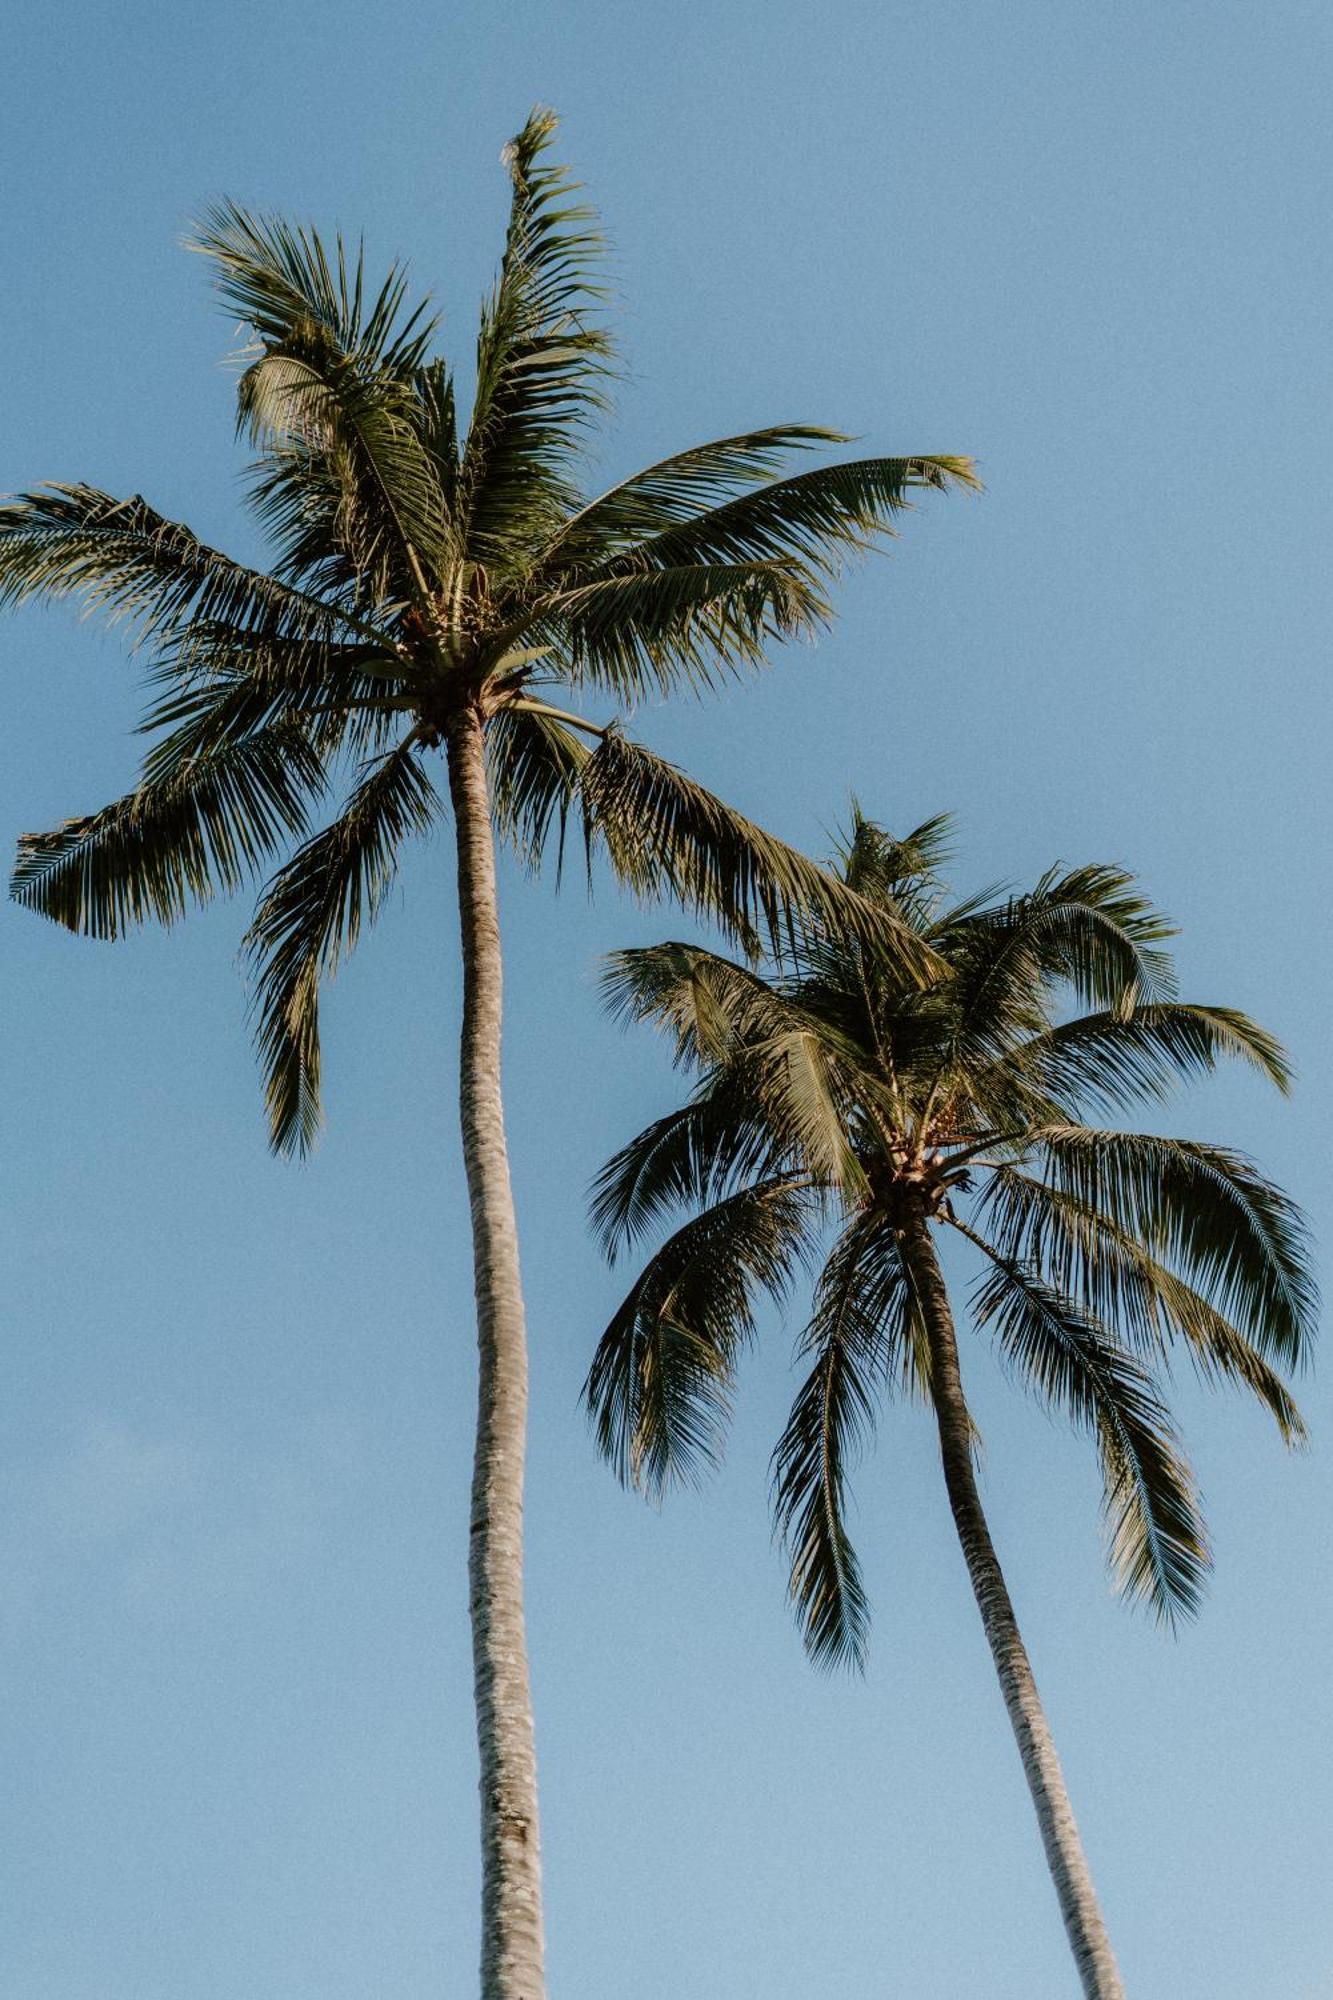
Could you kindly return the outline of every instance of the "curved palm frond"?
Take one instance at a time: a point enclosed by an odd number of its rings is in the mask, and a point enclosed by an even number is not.
[[[787,560],[729,563],[688,563],[593,579],[541,600],[522,629],[562,647],[564,679],[574,686],[592,685],[610,691],[620,700],[634,701],[647,692],[672,693],[683,681],[698,692],[713,689],[745,668],[760,664],[767,643],[813,631],[828,621],[831,609],[806,572]]]
[[[779,1176],[738,1192],[692,1219],[654,1253],[600,1339],[584,1390],[599,1447],[623,1482],[658,1496],[673,1484],[694,1479],[719,1457],[729,1411],[735,1354],[755,1332],[754,1297],[760,1290],[779,1300],[790,1284],[801,1251],[808,1192],[801,1177]]]
[[[903,1344],[902,1324],[908,1308],[906,1283],[893,1232],[874,1214],[858,1216],[837,1239],[821,1272],[799,1352],[815,1360],[800,1388],[771,1462],[775,1522],[790,1559],[790,1591],[809,1656],[819,1665],[864,1664],[870,1614],[856,1554],[845,1524],[846,1483],[851,1461],[874,1432],[875,1393],[888,1377],[890,1356]]]
[[[349,631],[377,641],[380,635],[342,607],[319,599],[274,576],[245,567],[199,540],[189,528],[156,512],[138,495],[122,500],[85,484],[52,485],[0,504],[0,605],[74,597],[112,622],[130,620],[134,645],[181,640],[187,625],[221,625],[243,632],[318,641],[345,639]]]
[[[286,721],[212,748],[92,815],[70,820],[48,833],[21,835],[10,893],[18,903],[78,933],[111,940],[152,917],[169,926],[189,908],[241,887],[289,838],[305,833],[310,803],[324,788],[323,762],[300,728]]]
[[[1317,1296],[1308,1261],[1303,1220],[1294,1204],[1238,1152],[1196,1141],[1061,1125],[1028,1134],[1030,1144],[1042,1150],[1050,1183],[1107,1216],[1121,1232],[1141,1242],[1156,1257],[1168,1260],[1264,1354],[1290,1367],[1307,1361],[1315,1327]]]
[[[1184,1341],[1199,1377],[1209,1382],[1232,1381],[1249,1390],[1271,1414],[1285,1443],[1298,1447],[1306,1438],[1305,1424],[1286,1385],[1252,1343],[1209,1299],[1162,1263],[1145,1245],[1098,1209],[1011,1166],[997,1168],[981,1202],[983,1216],[993,1224],[997,1246],[1007,1260],[1032,1264],[1069,1295],[1151,1357],[1165,1356],[1172,1341]]]
[[[320,983],[355,945],[363,924],[374,921],[396,874],[399,849],[407,837],[427,831],[439,815],[441,802],[410,738],[376,764],[355,788],[338,819],[302,846],[268,886],[245,941],[255,976],[256,1039],[264,1074],[273,1149],[306,1153],[315,1140],[321,1120],[318,1003]]]
[[[1180,1081],[1212,1072],[1223,1058],[1234,1057],[1250,1065],[1285,1093],[1290,1088],[1291,1069],[1279,1042],[1238,1010],[1171,1002],[1135,1006],[1131,1012],[1105,1011],[1085,1014],[1048,1029],[1006,1052],[997,1066],[998,1079],[1008,1075],[1081,1108],[1085,1104],[1114,1108],[1137,1099],[1163,1099]]]
[[[784,425],[716,440],[671,455],[623,480],[581,508],[562,525],[535,561],[534,574],[538,580],[577,579],[673,526],[699,518],[751,487],[769,481],[793,451],[851,442],[845,434],[810,425]]]
[[[1076,1424],[1096,1431],[1102,1460],[1111,1565],[1119,1587],[1129,1599],[1146,1603],[1166,1623],[1197,1610],[1211,1558],[1193,1478],[1155,1383],[1143,1365],[1121,1347],[1093,1314],[1046,1282],[1035,1268],[1005,1259],[966,1226],[962,1231],[990,1259],[991,1269],[974,1294],[973,1311],[979,1324],[994,1323],[1002,1352],[1046,1402],[1065,1411]]]
[[[610,729],[584,767],[581,796],[590,842],[603,844],[618,879],[642,897],[667,896],[721,924],[750,948],[763,934],[779,957],[803,929],[845,930],[865,938],[907,978],[919,982],[940,964],[931,947],[882,902],[858,896],[835,876],[728,806],[673,765]]]

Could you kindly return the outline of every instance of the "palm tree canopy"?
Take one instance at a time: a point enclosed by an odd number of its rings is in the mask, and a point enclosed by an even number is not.
[[[686,1219],[648,1258],[600,1342],[585,1389],[600,1446],[624,1480],[654,1492],[698,1473],[720,1448],[739,1352],[754,1333],[761,1295],[784,1301],[803,1266],[816,1269],[811,1315],[797,1345],[805,1374],[773,1459],[774,1510],[791,1559],[791,1595],[814,1658],[862,1660],[868,1608],[844,1513],[848,1472],[888,1392],[931,1397],[930,1356],[900,1239],[912,1216],[962,1235],[980,1258],[971,1318],[994,1339],[1005,1367],[1095,1439],[1102,1468],[1111,1565],[1120,1588],[1170,1620],[1195,1608],[1210,1557],[1197,1495],[1159,1379],[1180,1348],[1205,1379],[1238,1381],[1268,1409],[1288,1444],[1305,1434],[1284,1377],[1308,1358],[1317,1306],[1298,1210],[1240,1154],[1222,1146],[1117,1129],[1099,1121],[1235,1057],[1285,1091],[1289,1072],[1279,1044],[1240,1012],[1177,999],[1164,922],[1119,868],[1052,869],[1029,893],[946,902],[940,880],[948,823],[937,819],[898,841],[856,814],[838,873],[859,896],[881,901],[928,947],[936,971],[922,981],[868,936],[807,921],[767,971],[682,942],[623,952],[609,961],[605,990],[615,1012],[662,1028],[695,1086],[685,1102],[639,1134],[602,1170],[593,1195],[596,1227],[612,1258],[682,1211]]]
[[[885,928],[885,915],[629,739],[615,713],[650,692],[707,688],[760,662],[768,643],[818,629],[838,565],[887,533],[918,491],[976,484],[969,460],[946,456],[879,458],[789,470],[794,454],[847,441],[832,431],[790,424],[695,446],[589,499],[578,484],[586,432],[603,414],[615,359],[602,311],[595,219],[549,151],[555,119],[537,111],[506,152],[513,202],[499,274],[481,313],[472,412],[461,421],[450,367],[433,352],[434,320],[397,265],[375,290],[358,249],[224,203],[205,215],[193,245],[211,261],[226,310],[250,329],[238,399],[238,427],[254,448],[248,497],[276,552],[267,574],[234,562],[135,496],[122,501],[86,485],[50,486],[0,506],[0,603],[72,597],[128,628],[151,657],[155,692],[144,726],[154,738],[134,791],[98,812],[22,840],[13,888],[18,901],[75,930],[106,937],[238,886],[295,848],[267,885],[249,936],[272,1131],[280,1147],[307,1147],[320,1121],[318,989],[385,898],[403,839],[431,828],[444,809],[427,760],[460,705],[483,716],[498,827],[535,864],[572,814],[621,879],[643,894],[668,892],[753,942],[776,937],[801,908]],[[551,700],[552,691],[591,698],[611,720],[592,721]]]

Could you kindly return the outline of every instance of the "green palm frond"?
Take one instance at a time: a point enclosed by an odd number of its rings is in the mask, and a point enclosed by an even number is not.
[[[1166,1266],[1131,1233],[1117,1226],[1106,1213],[1007,1165],[996,1170],[981,1207],[1002,1256],[1040,1268],[1054,1283],[1150,1357],[1166,1357],[1172,1342],[1183,1341],[1199,1376],[1208,1382],[1232,1381],[1248,1390],[1270,1412],[1286,1444],[1300,1445],[1307,1435],[1298,1407],[1280,1378],[1247,1337],[1209,1299]]]
[[[887,1359],[902,1342],[901,1328],[907,1305],[905,1281],[893,1233],[874,1215],[857,1217],[836,1240],[821,1273],[800,1352],[815,1359],[799,1389],[772,1461],[774,1519],[790,1560],[790,1593],[810,1657],[821,1665],[864,1665],[870,1613],[856,1556],[845,1522],[846,1483],[851,1461],[873,1433],[876,1392],[888,1376]]]
[[[1182,1081],[1212,1072],[1221,1060],[1232,1056],[1248,1064],[1286,1093],[1292,1077],[1285,1054],[1275,1039],[1237,1010],[1169,1002],[1136,1006],[1130,1013],[1106,1011],[1085,1014],[1031,1037],[1001,1059],[999,1070],[1079,1108],[1096,1105],[1112,1109],[1138,1099],[1163,1099]]]
[[[584,1392],[599,1447],[622,1481],[657,1496],[676,1483],[693,1480],[719,1457],[729,1411],[736,1351],[754,1334],[756,1292],[780,1299],[789,1287],[800,1252],[808,1194],[801,1179],[782,1176],[755,1184],[694,1217],[652,1256],[599,1341]]]
[[[1044,1154],[1048,1181],[1089,1208],[1100,1210],[1120,1231],[1142,1243],[1152,1255],[1169,1263],[1267,1356],[1290,1368],[1306,1363],[1316,1322],[1317,1294],[1310,1271],[1303,1220],[1294,1204],[1238,1152],[1196,1141],[1060,1125],[1027,1135]]]
[[[319,334],[294,335],[283,348],[267,350],[242,376],[238,391],[238,419],[260,451],[251,498],[258,517],[281,547],[287,572],[326,591],[350,590],[358,603],[425,597],[425,576],[446,577],[454,554],[453,530],[436,467],[417,428],[414,388],[387,374],[368,374]]]
[[[515,701],[498,710],[487,728],[487,746],[495,821],[500,832],[532,869],[539,866],[554,831],[557,848],[557,878],[563,870],[564,845],[570,811],[578,808],[583,773],[593,750],[569,723],[539,704]]]
[[[605,406],[605,382],[614,352],[609,334],[593,317],[605,296],[592,277],[602,249],[594,210],[580,202],[567,170],[546,157],[558,123],[552,113],[538,109],[504,153],[513,189],[506,244],[496,285],[483,309],[477,352],[477,387],[461,472],[467,557],[494,575],[522,572],[578,503],[572,472],[589,424]]]
[[[534,575],[541,580],[575,579],[626,553],[671,527],[693,520],[771,478],[793,451],[851,442],[845,434],[809,425],[785,425],[714,440],[670,456],[623,480],[573,514],[535,559]]]
[[[914,492],[977,486],[975,471],[967,458],[918,456],[839,462],[768,483],[683,521],[640,543],[621,560],[660,569],[698,563],[795,562],[815,576],[831,579],[845,556],[863,553],[879,537],[892,532],[893,519],[911,504]]]
[[[541,600],[526,629],[564,645],[564,677],[574,686],[592,685],[631,703],[650,692],[670,693],[683,684],[698,692],[714,689],[746,668],[761,664],[766,644],[813,631],[828,621],[830,608],[807,573],[786,559],[726,564],[687,563],[594,579]]]
[[[375,764],[352,793],[337,821],[306,842],[270,882],[245,940],[255,976],[256,1038],[264,1074],[271,1138],[275,1150],[305,1152],[313,1145],[321,1120],[318,1003],[320,985],[356,943],[363,924],[373,922],[396,875],[399,850],[407,837],[425,832],[437,819],[441,803],[411,739]]]
[[[939,963],[931,947],[885,905],[859,896],[836,877],[725,804],[666,761],[614,731],[608,731],[583,769],[581,800],[591,842],[603,845],[618,879],[642,897],[668,897],[717,922],[750,946],[763,935],[779,954],[801,928],[841,929],[866,939],[907,977],[920,981]]]
[[[368,370],[386,373],[406,382],[425,361],[438,323],[425,300],[407,310],[408,271],[396,262],[373,297],[367,290],[361,245],[352,259],[340,234],[335,239],[332,257],[316,231],[276,216],[257,214],[226,200],[205,209],[185,246],[209,259],[222,304],[267,347],[281,349],[293,336],[316,331]]]
[[[608,1261],[614,1263],[619,1253],[678,1208],[710,1206],[743,1184],[774,1177],[784,1165],[784,1147],[775,1139],[744,1074],[729,1070],[709,1079],[684,1106],[649,1125],[607,1162],[592,1185],[591,1221]]]
[[[21,836],[10,891],[16,902],[78,933],[111,940],[152,917],[169,926],[191,906],[239,888],[292,837],[305,833],[310,802],[324,789],[323,766],[305,734],[292,723],[280,723],[199,754],[93,815],[67,821],[51,832]]]
[[[991,1268],[974,1295],[973,1310],[979,1324],[993,1323],[1004,1355],[1044,1400],[1096,1434],[1102,1459],[1111,1565],[1119,1587],[1130,1600],[1144,1602],[1168,1624],[1197,1610],[1210,1559],[1194,1481],[1153,1378],[1138,1360],[1117,1343],[1095,1316],[1048,1284],[1035,1269],[1001,1258],[972,1231],[964,1231],[991,1259]]]
[[[350,631],[377,638],[343,607],[320,600],[277,578],[243,566],[199,540],[190,529],[157,513],[138,495],[122,501],[89,485],[50,485],[0,505],[0,606],[73,597],[111,622],[128,621],[134,645],[178,640],[189,623],[216,624],[247,632],[320,640],[344,640]]]

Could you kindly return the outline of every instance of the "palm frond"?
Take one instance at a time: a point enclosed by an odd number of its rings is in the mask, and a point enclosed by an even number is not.
[[[711,1075],[689,1102],[650,1124],[607,1162],[594,1181],[590,1212],[593,1229],[609,1262],[677,1208],[709,1206],[746,1183],[773,1177],[783,1164],[783,1149],[776,1143],[742,1071]]]
[[[722,925],[749,948],[763,935],[779,956],[802,928],[844,929],[866,940],[907,978],[920,980],[939,965],[930,947],[884,904],[860,897],[833,875],[750,821],[667,762],[610,730],[584,768],[581,795],[589,841],[602,844],[619,880],[643,898],[667,896]]]
[[[844,434],[809,425],[782,425],[712,441],[669,456],[623,480],[571,515],[536,558],[533,574],[544,581],[566,577],[574,581],[668,528],[694,519],[772,477],[793,451],[850,442]]]
[[[572,726],[540,705],[515,701],[497,710],[488,723],[486,735],[493,809],[498,829],[530,867],[536,867],[543,858],[553,830],[557,841],[557,876],[562,872],[565,838],[570,810],[578,807],[582,777],[592,751]]]
[[[407,310],[408,273],[403,263],[392,263],[378,291],[371,297],[366,286],[362,245],[353,259],[340,234],[336,236],[331,257],[317,231],[272,215],[257,214],[224,200],[205,209],[187,240],[187,247],[210,260],[222,304],[267,347],[279,349],[298,336],[317,330],[363,367],[408,381],[425,360],[439,320],[430,314],[428,299]]]
[[[1046,1402],[1066,1413],[1077,1426],[1095,1431],[1101,1453],[1111,1566],[1119,1588],[1132,1601],[1144,1602],[1168,1624],[1197,1610],[1211,1558],[1194,1480],[1154,1381],[1143,1365],[1119,1345],[1095,1316],[1048,1284],[1034,1268],[1003,1259],[970,1230],[963,1230],[989,1257],[992,1266],[973,1297],[973,1312],[979,1324],[994,1324],[1002,1353]]]
[[[51,832],[21,836],[10,892],[17,902],[76,932],[110,940],[152,917],[169,926],[191,906],[240,888],[291,837],[305,833],[310,802],[324,791],[324,766],[303,731],[288,721],[209,748],[142,784],[136,791],[91,815],[67,821]]]
[[[563,658],[562,678],[576,686],[595,686],[631,703],[650,692],[669,693],[685,686],[697,693],[715,689],[747,667],[761,665],[767,644],[813,631],[828,621],[830,608],[808,574],[789,560],[681,565],[593,579],[543,599],[533,608],[526,628],[560,646]]]
[[[1044,1128],[1027,1136],[1045,1156],[1047,1181],[1088,1207],[1102,1211],[1119,1231],[1143,1244],[1153,1256],[1168,1263],[1232,1322],[1261,1353],[1288,1367],[1302,1366],[1308,1357],[1316,1323],[1317,1294],[1309,1264],[1303,1220],[1294,1204],[1240,1153],[1198,1141],[1098,1130],[1073,1125]]]
[[[815,1359],[799,1390],[772,1459],[775,1522],[790,1559],[790,1593],[810,1657],[819,1665],[864,1664],[870,1612],[845,1518],[846,1483],[852,1459],[868,1440],[874,1428],[874,1393],[887,1377],[886,1358],[900,1340],[907,1290],[893,1233],[875,1215],[861,1215],[842,1231],[821,1272],[800,1352]]]
[[[756,1292],[781,1299],[790,1284],[801,1246],[808,1195],[801,1181],[780,1176],[739,1191],[686,1223],[651,1257],[600,1339],[584,1390],[598,1446],[623,1482],[658,1496],[673,1484],[697,1478],[719,1455],[727,1421],[736,1353],[754,1333]]]
[[[440,813],[440,800],[410,738],[377,763],[354,789],[337,821],[303,845],[268,886],[245,941],[255,977],[256,1040],[264,1073],[272,1144],[276,1150],[306,1152],[315,1141],[321,1120],[321,1071],[318,1014],[319,986],[354,946],[363,924],[374,920],[395,877],[399,850],[406,837],[426,831]]]
[[[275,577],[245,567],[199,540],[188,527],[160,515],[137,495],[123,501],[88,485],[50,485],[0,505],[0,605],[74,597],[110,622],[128,621],[134,645],[178,639],[186,625],[222,626],[241,632],[313,640],[344,640],[351,631],[377,642],[380,636],[343,607],[326,603]]]
[[[1250,1065],[1285,1093],[1290,1085],[1291,1071],[1279,1042],[1238,1010],[1172,1002],[1136,1006],[1130,1013],[1103,1010],[1059,1024],[1027,1040],[1002,1058],[999,1069],[1058,1097],[1073,1109],[1096,1104],[1110,1109],[1136,1099],[1163,1099],[1180,1081],[1212,1072],[1223,1058],[1234,1057]]]
[[[1184,1341],[1197,1374],[1207,1382],[1231,1381],[1245,1388],[1270,1412],[1285,1443],[1295,1446],[1305,1442],[1305,1425],[1288,1388],[1250,1340],[1199,1291],[1173,1272],[1140,1241],[1096,1208],[1009,1165],[996,1168],[981,1207],[1002,1256],[1038,1267],[1059,1290],[1072,1297],[1151,1358],[1167,1356],[1172,1342]]]
[[[462,481],[468,558],[494,576],[524,569],[578,502],[572,479],[574,459],[590,423],[605,405],[605,383],[613,353],[610,335],[592,317],[604,294],[592,278],[602,247],[594,211],[580,202],[567,170],[546,158],[558,123],[552,113],[538,109],[504,153],[513,188],[506,244],[497,281],[482,313],[477,353],[477,388],[463,459]]]

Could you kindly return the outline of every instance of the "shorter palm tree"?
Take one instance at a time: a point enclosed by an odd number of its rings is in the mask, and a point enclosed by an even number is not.
[[[586,1386],[600,1447],[625,1481],[657,1494],[718,1453],[740,1350],[755,1332],[758,1294],[784,1299],[803,1261],[820,1264],[800,1352],[809,1365],[773,1459],[775,1513],[791,1558],[791,1592],[809,1651],[818,1662],[863,1661],[869,1613],[843,1507],[850,1460],[871,1429],[878,1397],[902,1387],[934,1410],[948,1498],[1036,1810],[1047,1858],[1085,1994],[1104,2000],[1124,1994],[1037,1689],[980,1501],[950,1293],[934,1244],[943,1229],[963,1239],[982,1260],[970,1317],[1036,1394],[1094,1437],[1101,1461],[1112,1568],[1120,1588],[1170,1622],[1195,1610],[1210,1556],[1198,1498],[1158,1377],[1179,1347],[1206,1380],[1232,1379],[1259,1397],[1289,1444],[1303,1439],[1302,1420],[1280,1375],[1306,1360],[1317,1308],[1298,1210],[1239,1153],[1214,1145],[1087,1123],[1236,1056],[1285,1091],[1289,1072],[1278,1043],[1238,1011],[1178,1002],[1164,942],[1171,931],[1121,870],[1100,866],[1047,873],[1029,894],[946,905],[939,877],[948,826],[938,819],[899,842],[857,815],[840,861],[843,880],[915,930],[936,969],[922,982],[863,939],[807,923],[768,973],[680,942],[617,954],[605,978],[614,1009],[665,1029],[697,1083],[688,1101],[641,1132],[600,1174],[593,1214],[611,1257],[677,1209],[690,1217],[648,1260],[602,1338]]]

